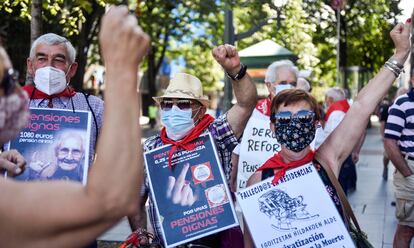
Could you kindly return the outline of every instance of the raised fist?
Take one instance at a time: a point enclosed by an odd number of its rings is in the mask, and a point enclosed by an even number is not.
[[[213,49],[212,54],[216,61],[223,67],[225,71],[231,75],[236,75],[239,71],[241,67],[240,62],[240,58],[236,49],[234,46],[227,44],[223,45],[221,45]]]

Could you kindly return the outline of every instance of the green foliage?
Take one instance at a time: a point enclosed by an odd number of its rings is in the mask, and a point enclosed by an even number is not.
[[[216,76],[207,75],[207,73],[201,73],[202,70],[208,68],[200,67],[202,63],[197,64],[197,57],[209,52],[212,46],[211,38],[217,36],[211,27],[218,26],[214,24],[215,16],[219,9],[215,0],[199,0],[195,1],[185,0],[172,0],[168,1],[162,0],[142,0],[136,8],[140,26],[148,33],[151,38],[152,44],[149,59],[154,61],[148,61],[147,68],[157,71],[161,63],[165,56],[174,59],[183,56],[189,66],[188,71],[195,70],[200,70],[199,73],[194,73],[204,82],[208,82],[206,88],[207,89],[215,86],[209,85],[215,80]],[[152,62],[155,68],[150,68]]]
[[[204,91],[209,91],[222,90],[221,85],[223,85],[219,83],[224,74],[222,69],[220,65],[216,62],[211,54],[211,50],[207,50],[200,46],[185,45],[185,46],[180,47],[180,52],[185,60],[186,63],[183,72],[185,72],[197,76],[202,82]]]
[[[92,17],[99,21],[100,16],[93,15],[97,9],[101,9],[107,4],[128,2],[130,9],[134,10],[138,17],[140,26],[149,34],[152,40],[152,47],[145,68],[152,69],[155,74],[165,55],[171,59],[182,57],[186,62],[186,71],[197,75],[206,84],[206,90],[215,88],[223,74],[209,54],[215,45],[223,44],[224,30],[224,8],[231,8],[234,12],[235,33],[241,33],[255,27],[264,19],[268,19],[269,24],[264,26],[250,37],[236,43],[239,50],[265,39],[271,39],[290,50],[298,56],[297,64],[300,69],[313,69],[313,75],[311,79],[314,87],[327,87],[335,84],[336,72],[336,14],[329,5],[330,0],[289,0],[286,5],[279,9],[275,8],[272,0],[257,0],[253,1],[237,0],[133,0],[126,1],[115,0],[43,0],[43,9],[44,31],[58,33],[70,38],[74,45],[79,45],[82,28]],[[346,60],[341,61],[348,66],[358,65],[376,72],[391,54],[393,46],[389,34],[399,12],[398,6],[399,0],[372,0],[368,1],[348,0],[346,7],[341,13],[343,28],[341,32],[343,45],[346,45]],[[13,51],[12,58],[16,59],[15,64],[25,64],[20,53],[29,54],[27,48],[30,37],[22,37],[29,29],[31,0],[0,0],[0,34],[8,47]],[[88,43],[90,63],[99,61],[98,48],[95,35]],[[11,27],[18,27],[20,34],[13,32]]]

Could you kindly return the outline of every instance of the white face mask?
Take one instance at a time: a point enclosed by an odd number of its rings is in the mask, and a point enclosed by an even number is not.
[[[275,95],[276,95],[282,91],[285,90],[295,88],[290,84],[279,84],[275,86],[273,86],[273,91],[274,89]]]
[[[59,69],[49,66],[41,68],[40,68],[36,70],[34,79],[34,83],[37,89],[48,95],[51,95],[59,93],[63,91],[67,86],[66,76],[65,72]]]

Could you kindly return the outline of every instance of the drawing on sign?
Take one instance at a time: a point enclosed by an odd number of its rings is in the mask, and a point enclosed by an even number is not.
[[[270,218],[275,217],[276,221],[276,224],[271,226],[277,230],[287,231],[290,230],[296,230],[297,228],[292,225],[295,221],[305,220],[309,220],[319,216],[318,214],[314,215],[309,214],[305,209],[307,205],[303,203],[303,196],[301,195],[295,198],[291,198],[287,193],[283,191],[278,189],[274,189],[264,194],[258,199],[260,210]]]

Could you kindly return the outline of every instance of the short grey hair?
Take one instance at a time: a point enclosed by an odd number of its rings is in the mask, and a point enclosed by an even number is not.
[[[340,101],[346,99],[344,90],[338,87],[332,87],[334,88],[330,88],[325,92],[326,97],[330,97],[335,101]]]
[[[301,77],[297,79],[297,84],[296,88],[301,89],[307,92],[309,92],[311,88],[311,87],[310,83],[304,78]]]
[[[66,38],[56,34],[52,33],[47,33],[37,38],[33,43],[30,50],[30,58],[33,59],[36,57],[35,51],[38,45],[42,44],[49,45],[58,45],[63,44],[65,47],[67,52],[68,58],[68,59],[71,64],[75,62],[76,55],[76,51],[72,44]]]
[[[265,82],[272,83],[276,81],[277,79],[278,70],[282,68],[286,68],[292,72],[294,75],[295,73],[296,79],[298,76],[298,70],[290,60],[282,60],[274,62],[273,63],[269,65],[266,71],[265,78]]]

